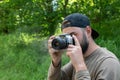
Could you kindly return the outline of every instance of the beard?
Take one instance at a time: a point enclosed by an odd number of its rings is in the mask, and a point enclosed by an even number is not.
[[[84,32],[83,33],[83,38],[80,44],[82,49],[83,54],[85,54],[86,50],[87,51],[89,44],[88,40]]]

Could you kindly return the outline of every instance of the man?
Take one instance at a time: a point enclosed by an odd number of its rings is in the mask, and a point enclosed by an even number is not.
[[[63,33],[71,34],[75,42],[75,45],[70,44],[66,50],[66,55],[70,58],[70,62],[61,68],[61,62],[62,50],[56,50],[52,48],[51,43],[55,36],[51,36],[49,40],[48,41],[48,47],[52,62],[49,69],[48,74],[48,80],[120,80],[120,66],[119,61],[113,53],[106,49],[101,47],[95,43],[94,39],[96,39],[99,35],[97,32],[90,27],[90,22],[87,16],[84,15],[79,13],[75,13],[68,15],[64,20],[61,28]]]

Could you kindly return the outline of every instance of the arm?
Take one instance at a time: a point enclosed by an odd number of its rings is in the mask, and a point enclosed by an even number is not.
[[[70,80],[72,77],[73,67],[71,63],[72,62],[70,62],[61,68],[61,61],[60,64],[58,66],[54,66],[52,62],[49,68],[48,75],[48,80]]]
[[[61,62],[57,65],[59,66],[54,66],[53,63],[54,62],[52,62],[49,68],[48,73],[48,79],[46,80],[61,80],[61,68],[60,70],[61,66]]]
[[[62,53],[60,51],[53,49],[51,43],[52,45],[52,42],[55,37],[56,36],[51,36],[48,41],[48,50],[52,60],[52,62],[49,69],[48,74],[48,80],[57,80],[58,77],[58,80],[60,80],[60,76],[61,72],[60,70],[61,66],[61,57]]]
[[[49,52],[52,59],[52,63],[49,69],[48,74],[48,80],[72,80],[73,67],[72,69],[71,65],[73,65],[74,69],[75,67],[76,75],[80,73],[80,74],[85,70],[86,72],[87,70],[87,68],[84,62],[83,56],[82,53],[81,48],[78,41],[75,42],[77,43],[76,46],[71,45],[71,46],[68,47],[67,52],[66,54],[70,57],[71,61],[72,62],[68,64],[61,69],[61,60],[60,62],[61,58],[61,52],[59,51],[54,50],[51,46],[50,43],[51,45],[51,40],[55,37],[51,37],[48,42],[49,43],[48,46]],[[80,75],[78,75],[76,80],[85,80],[84,78],[88,77],[85,75],[86,73],[85,71],[85,74],[82,74],[84,76],[80,77],[82,76]],[[90,75],[87,76],[90,77]],[[77,40],[76,38],[75,40]],[[87,77],[84,77],[85,76]]]
[[[67,51],[66,55],[67,53],[67,55],[70,59],[72,64],[75,69],[75,80],[91,80],[90,77],[90,75],[87,69],[87,67],[84,61],[82,50],[81,46],[76,36],[73,35],[73,37],[75,41],[75,45],[69,45]]]
[[[75,80],[91,80],[91,78],[89,72],[86,70],[81,70],[83,71],[78,71],[75,75]]]

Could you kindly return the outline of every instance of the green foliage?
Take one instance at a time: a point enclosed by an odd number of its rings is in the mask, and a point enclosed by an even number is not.
[[[117,44],[118,39],[117,41],[117,39],[111,40],[108,39],[108,40],[101,38],[99,38],[96,42],[102,47],[104,47],[112,52],[120,59],[120,54],[118,50],[120,49],[120,48]]]
[[[120,60],[120,53],[118,51],[120,48],[119,44],[120,46],[120,39],[119,35],[120,31],[119,33],[120,26],[119,28],[120,22],[119,18],[116,19],[112,20],[107,20],[103,21],[100,23],[92,24],[92,25],[99,33],[99,37],[97,41],[97,43],[98,43],[102,46],[108,47],[107,48],[115,53]]]
[[[120,26],[119,28],[120,22],[120,0],[53,0],[3,0],[1,1],[0,2],[0,51],[0,72],[1,72],[0,76],[0,80],[47,80],[47,74],[48,68],[51,62],[50,56],[48,55],[47,46],[47,38],[51,35],[56,34],[57,35],[61,33],[60,24],[63,18],[67,15],[74,12],[78,12],[83,13],[89,16],[91,20],[91,26],[96,29],[99,33],[100,35],[96,42],[100,45],[107,48],[108,49],[115,53],[115,54],[120,60],[119,48],[120,50],[120,38],[119,34]],[[64,53],[63,58],[63,65],[69,61],[69,59]]]
[[[67,15],[74,12],[78,12],[83,13],[89,16],[91,20],[91,22],[95,23],[99,23],[102,21],[113,19],[120,18],[119,13],[120,15],[120,5],[119,7],[120,0],[107,0],[103,1],[99,0],[70,0],[72,1],[66,0],[28,0],[3,0],[5,1],[0,1],[0,32],[3,33],[8,33],[6,34],[13,32],[17,29],[20,32],[26,32],[30,34],[37,33],[41,34],[41,36],[47,36],[52,35],[54,34],[56,29],[60,26],[59,23],[61,23],[62,19]]]
[[[5,35],[1,35],[0,38],[0,72],[1,72],[0,76],[0,80],[47,80],[47,74],[49,66],[51,62],[50,56],[48,55],[47,46],[47,38],[43,38],[41,39],[38,34],[31,35],[24,33],[15,33],[13,34]],[[120,48],[117,42],[120,37],[112,39],[107,39],[103,37],[101,37],[97,39],[96,42],[103,47],[105,47],[115,53],[115,54],[120,60],[120,55],[118,50],[120,49]],[[65,53],[62,58],[63,63],[62,65],[66,64],[69,60]]]
[[[0,23],[0,32],[5,33],[9,33],[15,31],[17,29],[19,29],[19,31],[23,32],[27,32],[27,29],[29,33],[41,33],[41,35],[45,36],[51,34],[53,34],[55,30],[56,25],[54,27],[53,23],[55,24],[59,21],[54,19],[59,19],[59,16],[57,16],[57,12],[53,12],[51,3],[52,1],[53,0],[45,2],[44,0],[34,0],[36,1],[28,0],[9,0],[8,2],[2,1],[2,3],[0,3],[0,13],[1,11],[0,16],[1,20],[0,21],[1,25]],[[52,30],[51,28],[52,26]],[[25,28],[25,31],[24,30]],[[32,32],[29,32],[30,31]]]
[[[47,74],[44,76],[42,75],[43,73],[45,74],[47,70],[46,69],[48,69],[46,62],[47,58],[46,57],[48,56],[47,51],[46,43],[45,39],[44,42],[42,39],[38,38],[38,36],[29,35],[22,33],[23,34],[18,34],[2,35],[0,37],[0,45],[1,43],[0,47],[1,51],[0,49],[0,72],[2,72],[2,74],[0,74],[0,80],[36,80],[40,79],[38,80],[43,80]],[[44,73],[44,68],[46,71]],[[44,63],[46,64],[43,64]]]

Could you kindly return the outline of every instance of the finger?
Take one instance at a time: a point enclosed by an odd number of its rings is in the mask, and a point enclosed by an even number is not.
[[[75,45],[70,45],[72,44],[68,45],[68,48],[73,48],[74,46]]]
[[[54,39],[56,37],[54,35],[49,38],[50,39]]]
[[[48,47],[52,47],[51,43],[55,37],[54,35],[50,37],[48,41]]]
[[[73,49],[67,49],[67,53],[72,53],[73,51]]]
[[[48,44],[52,44],[50,43],[54,40],[48,40]]]
[[[68,49],[67,47],[67,52],[72,52],[74,50],[75,46],[73,45],[69,45]]]
[[[48,39],[48,42],[52,41],[55,37],[54,35],[52,36]]]
[[[75,44],[76,46],[80,46],[79,42],[76,36],[75,35],[71,36],[74,38]]]
[[[71,53],[71,52],[67,52],[66,54],[69,58]]]
[[[48,44],[48,48],[52,48],[52,45],[50,44]]]
[[[52,53],[59,52],[59,51],[52,48],[50,50],[49,48],[49,53]]]
[[[70,59],[72,55],[72,53],[71,52],[67,52],[66,54]]]

